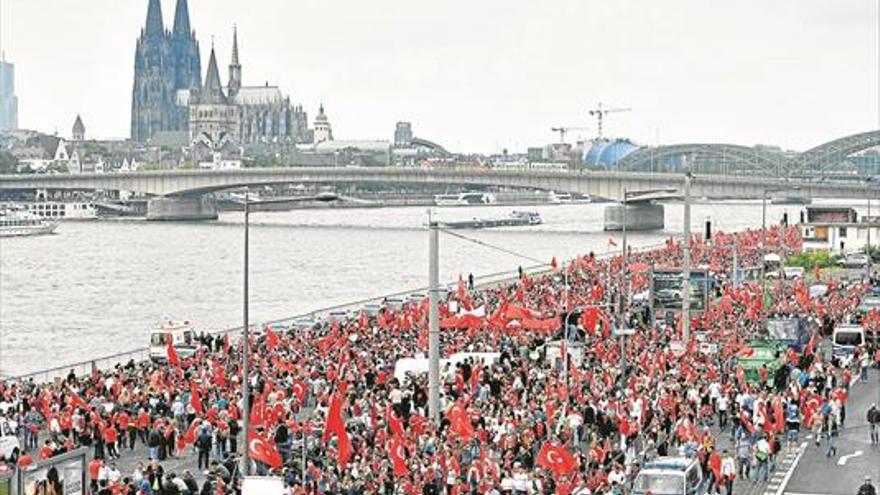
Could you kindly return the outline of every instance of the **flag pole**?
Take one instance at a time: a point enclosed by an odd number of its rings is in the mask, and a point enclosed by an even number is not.
[[[429,416],[436,426],[440,426],[440,375],[439,308],[439,234],[437,222],[432,219],[431,213],[428,209],[429,239],[429,348],[428,352],[429,362]]]

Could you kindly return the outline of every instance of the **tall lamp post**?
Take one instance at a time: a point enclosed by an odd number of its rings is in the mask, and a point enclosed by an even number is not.
[[[250,401],[249,368],[249,356],[250,352],[249,339],[249,217],[252,205],[291,203],[310,201],[323,202],[335,201],[340,198],[334,193],[326,192],[311,196],[301,196],[286,198],[280,198],[262,199],[258,202],[252,203],[249,198],[249,190],[246,186],[242,202],[244,210],[243,283],[243,323],[242,336],[243,340],[241,361],[242,375],[242,395],[243,429],[245,437],[243,457],[243,466],[242,473],[246,478],[250,475],[249,433]],[[303,441],[306,442],[306,433],[303,429]]]

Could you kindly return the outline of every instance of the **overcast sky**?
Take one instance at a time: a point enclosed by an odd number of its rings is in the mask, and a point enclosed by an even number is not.
[[[226,81],[233,23],[238,23],[244,84],[276,83],[313,116],[323,101],[337,139],[392,138],[396,120],[412,120],[415,134],[460,151],[520,150],[557,139],[550,126],[596,126],[585,111],[596,102],[633,108],[631,112],[609,116],[605,133],[646,143],[698,142],[767,143],[800,150],[841,135],[878,128],[878,64],[880,60],[878,0],[541,0],[189,0],[191,19],[202,47],[203,68],[214,38],[223,77]],[[21,127],[68,135],[76,113],[81,113],[90,137],[125,137],[129,134],[134,45],[145,20],[148,0],[3,0],[3,44],[8,60],[15,63]],[[165,21],[170,30],[176,0],[161,0]]]

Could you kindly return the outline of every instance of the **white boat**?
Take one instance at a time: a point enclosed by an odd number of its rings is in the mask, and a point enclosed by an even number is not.
[[[25,211],[12,209],[0,209],[0,237],[14,237],[29,236],[51,234],[57,228],[58,224],[38,217]]]
[[[40,218],[55,220],[90,220],[97,219],[97,209],[93,203],[80,202],[35,201],[37,202],[20,202],[11,204],[12,208],[22,209]]]
[[[489,193],[475,192],[466,192],[457,194],[439,194],[434,196],[434,201],[437,206],[458,206],[477,205],[494,204],[496,201],[495,195]]]

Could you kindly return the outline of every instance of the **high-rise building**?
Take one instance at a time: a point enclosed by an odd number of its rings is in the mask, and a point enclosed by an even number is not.
[[[401,121],[396,123],[396,126],[394,136],[394,147],[407,147],[411,145],[413,136],[412,126],[410,122],[405,122]]]
[[[170,33],[164,27],[160,0],[149,0],[146,24],[141,31],[136,46],[131,116],[131,138],[137,142],[146,142],[162,131],[187,132],[189,111],[180,101],[190,90],[199,88],[201,70],[199,45],[190,23],[187,0],[177,0],[173,28]]]
[[[18,102],[15,93],[15,89],[14,64],[10,63],[5,60],[5,54],[0,53],[0,130],[18,129]]]

